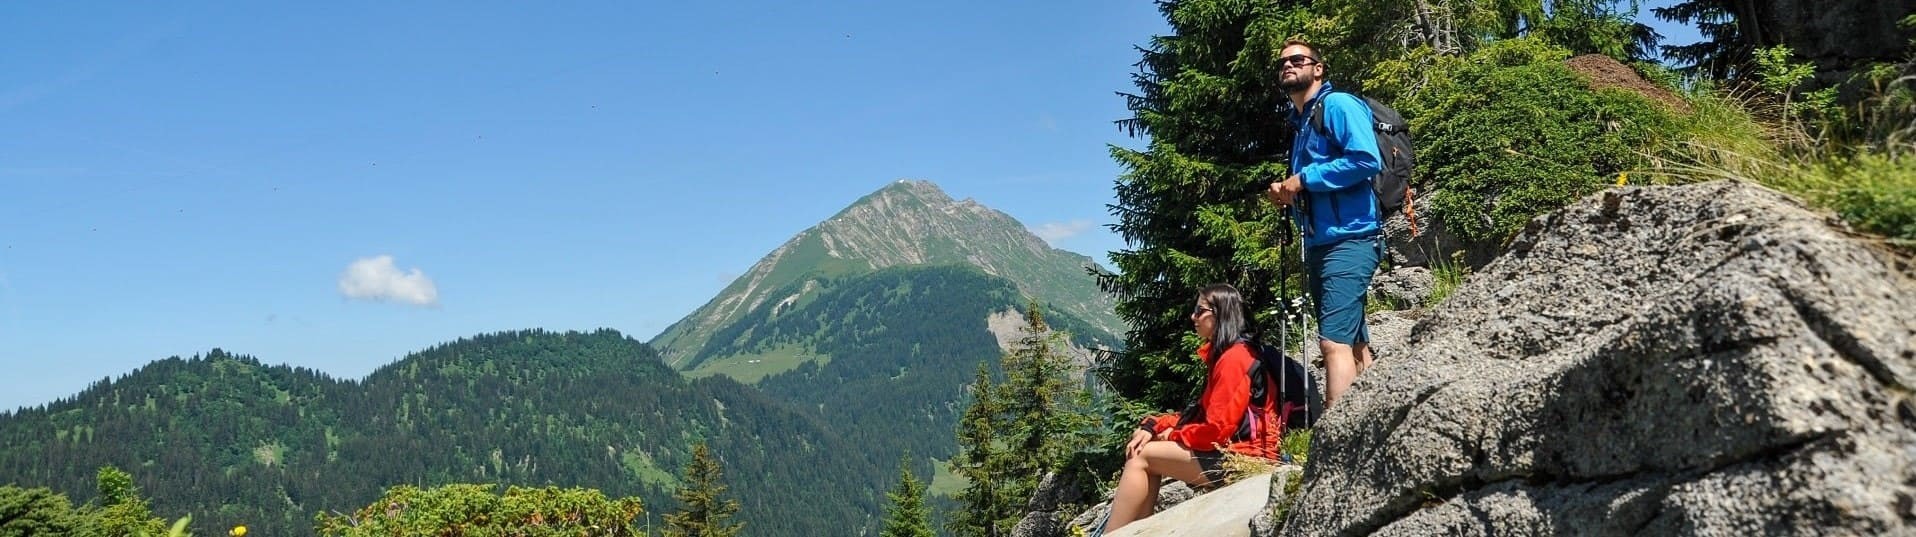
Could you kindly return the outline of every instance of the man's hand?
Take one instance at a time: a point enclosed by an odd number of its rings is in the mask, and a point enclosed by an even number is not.
[[[1152,440],[1153,434],[1145,430],[1140,429],[1136,430],[1126,445],[1125,454],[1126,459],[1136,456],[1145,444]]]
[[[1273,182],[1266,191],[1267,199],[1276,206],[1288,208],[1295,203],[1296,196],[1303,191],[1301,176],[1293,175],[1281,182]]]

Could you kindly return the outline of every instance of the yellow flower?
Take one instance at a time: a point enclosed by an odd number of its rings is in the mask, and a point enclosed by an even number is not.
[[[1623,172],[1619,174],[1616,185],[1619,186],[1625,186],[1627,182],[1627,172]]]
[[[244,525],[240,525],[233,528],[229,533],[232,537],[242,537],[247,534],[247,529]]]

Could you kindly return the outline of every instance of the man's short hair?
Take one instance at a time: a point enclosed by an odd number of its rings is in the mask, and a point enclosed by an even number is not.
[[[1284,45],[1280,50],[1294,46],[1301,46],[1310,51],[1309,55],[1313,60],[1322,63],[1322,58],[1315,46],[1304,40],[1300,39],[1291,39],[1286,41]]]

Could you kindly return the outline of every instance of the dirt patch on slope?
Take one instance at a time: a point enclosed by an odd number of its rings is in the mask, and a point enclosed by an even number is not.
[[[1688,114],[1691,110],[1688,104],[1679,96],[1670,90],[1657,86],[1644,78],[1632,68],[1604,55],[1598,54],[1586,54],[1566,60],[1566,65],[1571,69],[1588,77],[1593,89],[1618,88],[1633,92],[1652,100],[1663,104],[1671,110],[1681,114]]]

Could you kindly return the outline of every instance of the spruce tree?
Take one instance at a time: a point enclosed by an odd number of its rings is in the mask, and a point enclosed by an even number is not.
[[[1001,367],[1007,376],[1004,388],[1004,421],[1008,427],[1006,442],[1012,454],[1007,461],[1007,491],[1015,498],[1028,498],[1046,473],[1060,469],[1067,457],[1090,441],[1091,429],[1096,426],[1088,411],[1088,395],[1075,384],[1070,372],[1070,358],[1062,352],[1065,345],[1062,334],[1050,330],[1038,305],[1031,301],[1025,313],[1026,324],[1020,328],[1020,338],[1013,348],[1002,357]]]
[[[74,527],[80,520],[67,497],[48,488],[23,488],[11,485],[0,486],[0,537],[31,537],[41,535],[69,535],[74,533]]]
[[[989,368],[982,365],[970,390],[975,400],[967,407],[959,425],[959,456],[954,460],[957,472],[970,482],[958,498],[963,509],[953,517],[953,529],[964,535],[994,536],[1007,534],[1023,515],[1022,509],[1046,473],[1059,470],[1069,456],[1090,441],[1095,423],[1087,411],[1088,395],[1071,378],[1069,357],[1062,353],[1063,335],[1050,330],[1037,303],[1028,303],[1018,342],[1000,357],[1000,368],[1007,377],[1002,385],[993,385]]]
[[[1268,326],[1279,264],[1287,258],[1278,242],[1290,225],[1262,199],[1267,184],[1287,177],[1286,158],[1292,134],[1284,113],[1288,97],[1276,87],[1282,43],[1300,30],[1309,16],[1293,3],[1234,0],[1172,0],[1159,3],[1173,34],[1154,37],[1145,48],[1134,80],[1138,92],[1123,94],[1134,117],[1118,122],[1127,133],[1148,140],[1144,148],[1113,147],[1110,152],[1126,171],[1116,182],[1115,228],[1128,247],[1110,255],[1119,272],[1101,278],[1100,285],[1118,298],[1117,312],[1131,327],[1124,351],[1106,359],[1099,369],[1118,395],[1151,409],[1175,409],[1192,397],[1201,381],[1201,364],[1191,358],[1189,310],[1197,291],[1209,283],[1230,283],[1243,294],[1254,328]]]
[[[721,467],[704,442],[694,445],[693,458],[686,466],[680,489],[673,495],[680,505],[679,511],[665,516],[664,536],[673,537],[732,537],[740,534],[744,523],[731,523],[731,517],[740,509],[737,500],[721,498],[727,488],[721,481]]]
[[[925,499],[925,485],[914,476],[910,469],[910,458],[908,454],[900,463],[900,481],[894,490],[887,495],[890,502],[880,537],[935,537],[930,520],[930,512]]]
[[[949,528],[958,535],[972,537],[999,537],[1007,534],[1015,521],[1017,502],[1006,490],[1007,455],[1000,432],[1004,425],[1004,408],[1001,390],[993,383],[989,365],[980,363],[974,382],[969,387],[973,400],[963,413],[958,426],[958,452],[953,461],[954,472],[967,480],[967,485],[957,496],[959,507],[949,522]]]
[[[1753,7],[1746,3],[1729,0],[1685,0],[1652,9],[1653,13],[1662,20],[1694,25],[1705,39],[1696,43],[1661,47],[1663,55],[1671,60],[1683,63],[1681,70],[1691,74],[1707,75],[1712,78],[1723,80],[1737,74],[1750,63],[1761,40],[1750,21],[1756,18]]]
[[[148,501],[141,497],[131,475],[113,466],[104,466],[97,471],[98,504],[85,512],[73,534],[82,537],[99,537],[135,535],[141,533],[157,535],[164,530],[165,521],[153,515]]]

